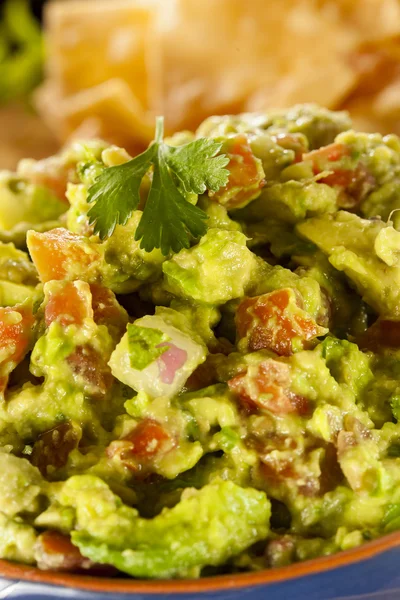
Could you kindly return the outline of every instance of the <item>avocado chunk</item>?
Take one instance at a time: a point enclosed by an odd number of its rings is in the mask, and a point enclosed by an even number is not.
[[[72,532],[72,540],[84,556],[101,563],[112,564],[122,571],[136,577],[157,578],[183,576],[194,569],[198,570],[207,565],[221,565],[231,556],[235,556],[257,541],[266,538],[269,530],[270,504],[264,492],[249,488],[244,489],[229,481],[219,481],[205,486],[200,490],[186,489],[177,505],[170,509],[166,508],[151,520],[140,518],[136,510],[125,505],[113,494],[105,483],[93,476],[74,476],[67,481],[60,495],[60,501],[65,506],[76,507],[76,530]]]
[[[335,211],[337,207],[337,193],[333,188],[321,183],[310,181],[302,182],[293,180],[282,183],[277,183],[264,189],[259,198],[252,202],[250,206],[246,208],[244,215],[241,210],[244,220],[257,222],[261,219],[268,217],[290,224],[294,224],[306,218],[326,213],[331,213]]]
[[[308,220],[297,225],[297,231],[300,235],[316,244],[328,257],[331,264],[337,269],[344,272],[356,288],[366,303],[370,305],[379,315],[396,320],[400,317],[400,232],[396,231],[391,223],[387,224],[379,220],[367,220],[345,211],[340,211],[334,215],[326,215]]]
[[[218,305],[225,303],[232,299],[242,297],[251,277],[251,272],[256,266],[256,256],[246,247],[246,236],[238,231],[229,231],[217,229],[210,229],[197,245],[188,250],[181,251],[163,264],[163,269],[166,289],[176,296],[202,303]]]
[[[308,139],[310,150],[332,143],[339,133],[351,128],[351,119],[346,111],[334,112],[313,104],[301,104],[288,109],[272,110],[265,113],[250,113],[237,115],[215,116],[210,117],[201,124],[196,133],[197,137],[209,136],[214,137],[235,133],[261,133],[266,131],[270,133],[280,133],[284,132],[295,133],[301,133]]]
[[[3,171],[0,175],[0,229],[8,231],[22,222],[26,222],[34,224],[56,219],[65,212],[68,207],[66,203],[62,201],[49,189],[45,187],[31,183],[22,177]]]

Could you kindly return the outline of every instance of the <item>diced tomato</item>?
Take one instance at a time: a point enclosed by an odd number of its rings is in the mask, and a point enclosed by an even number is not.
[[[176,444],[175,440],[161,424],[152,419],[148,418],[139,423],[136,428],[121,440],[112,443],[107,450],[107,455],[111,458],[118,456],[121,461],[126,467],[135,472],[143,470],[148,470],[152,461],[166,454],[174,448]]]
[[[314,173],[317,174],[324,170],[325,170],[327,163],[336,162],[340,161],[343,157],[350,156],[350,148],[344,144],[338,143],[332,143],[332,144],[325,146],[307,153],[303,155],[303,160],[311,161],[313,164]]]
[[[146,419],[141,422],[133,431],[124,438],[125,439],[132,443],[131,453],[140,458],[150,458],[165,451],[165,449],[170,447],[171,443],[171,438],[168,432],[156,421],[150,419]]]
[[[0,377],[5,378],[24,357],[29,349],[34,321],[31,306],[21,306],[19,307],[0,307]]]
[[[65,229],[61,228],[57,228],[45,233],[40,233],[33,231],[28,232],[27,243],[30,254],[40,276],[40,280],[44,283],[52,280],[71,279],[86,279],[85,275],[89,266],[100,259],[100,255],[94,244],[91,244],[85,237],[72,233]]]
[[[243,300],[237,309],[236,318],[237,331],[240,338],[247,338],[248,350],[253,351],[267,348],[282,356],[290,356],[293,352],[293,340],[299,340],[303,348],[307,348],[307,343],[317,337],[326,333],[307,312],[299,306],[299,300],[294,290],[286,288],[256,297]]]
[[[368,330],[357,338],[357,343],[361,349],[378,352],[384,348],[400,348],[400,321],[391,321],[379,318]]]
[[[105,325],[109,328],[112,326],[116,331],[118,337],[121,337],[125,330],[129,319],[128,314],[124,308],[119,303],[115,295],[110,289],[97,284],[91,284],[90,288],[92,295],[92,304],[94,316],[94,321],[99,325]]]
[[[331,171],[328,175],[319,179],[319,183],[324,183],[332,187],[336,187],[342,190],[338,198],[338,206],[342,208],[354,208],[369,191],[373,188],[375,181],[364,165],[360,162],[352,168],[347,167],[342,165],[341,160],[352,155],[349,147],[344,144],[336,143],[331,144],[303,155],[303,160],[312,161],[314,174],[317,175],[325,171]]]
[[[89,394],[96,396],[104,396],[111,387],[113,380],[111,370],[103,356],[90,346],[78,346],[75,350],[66,360],[76,378],[81,381]]]
[[[82,324],[85,318],[93,318],[93,310],[91,304],[91,292],[88,284],[84,282],[56,281],[45,285],[45,322],[48,327],[53,321],[57,321],[65,326],[74,323],[79,325]]]
[[[229,157],[229,163],[227,167],[230,173],[228,183],[217,192],[208,194],[214,199],[221,202],[228,209],[238,208],[245,205],[259,194],[265,183],[260,161],[256,158],[246,137],[243,133],[227,139],[221,151]]]
[[[307,399],[297,395],[290,391],[291,376],[289,365],[272,359],[268,359],[256,365],[252,365],[248,367],[247,372],[236,376],[227,382],[231,391],[238,395],[243,406],[248,410],[264,409],[278,415],[292,413],[294,412],[300,415],[306,415],[309,411],[309,403]]]
[[[46,570],[69,571],[75,571],[83,569],[90,569],[94,564],[91,560],[82,556],[78,548],[73,545],[69,537],[55,531],[46,531],[40,535],[37,541],[36,551],[38,556],[38,566],[42,569]]]
[[[44,476],[48,476],[48,467],[55,469],[59,469],[65,466],[68,460],[69,455],[72,450],[78,447],[81,436],[81,432],[79,428],[68,421],[66,421],[47,431],[39,435],[39,436],[33,447],[31,458],[32,464],[36,466]]]

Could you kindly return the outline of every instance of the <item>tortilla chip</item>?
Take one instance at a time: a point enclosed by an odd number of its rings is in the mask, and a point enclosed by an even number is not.
[[[281,0],[268,9],[264,0],[204,0],[200,3],[196,0],[176,0],[173,18],[167,23],[163,14],[159,15],[158,25],[162,41],[163,112],[167,116],[168,129],[192,128],[210,114],[286,105],[305,100],[313,100],[332,107],[354,87],[355,77],[345,58],[345,52],[354,48],[355,38],[338,18],[334,21],[326,19],[323,10],[316,11],[308,0]],[[162,13],[170,6],[165,2]]]
[[[151,47],[155,44],[153,22],[157,5],[157,1],[135,2],[128,0],[98,0],[92,1],[70,0],[66,2],[52,2],[48,4],[45,15],[48,56],[47,70],[49,79],[59,87],[62,96],[68,96],[112,79],[121,79],[127,83],[144,109],[148,107],[154,96],[154,90],[150,83],[157,74],[152,74]]]
[[[400,34],[400,3],[396,0],[323,0],[321,4],[326,8],[335,10],[344,24],[355,32],[359,43],[366,41],[371,42],[389,38]]]
[[[333,109],[351,106],[358,119],[367,120],[369,112],[373,124],[393,121],[392,114],[397,114],[396,82],[400,75],[400,0],[280,0],[272,3],[261,0],[117,0],[70,0],[50,3],[47,9],[48,81],[39,95],[39,107],[42,115],[63,140],[74,134],[75,129],[88,135],[98,135],[131,148],[133,144],[143,145],[151,139],[154,115],[165,114],[167,134],[183,129],[195,129],[203,119],[210,115],[289,106],[301,102],[315,102]]]
[[[64,99],[54,95],[54,88],[43,89],[39,101],[42,113],[46,113],[52,124],[57,123],[57,128],[61,135],[61,139],[65,140],[76,136],[76,130],[80,131],[79,137],[97,137],[116,144],[129,148],[147,145],[149,141],[153,139],[154,129],[154,120],[152,116],[145,113],[126,82],[118,79],[114,79],[80,92]]]

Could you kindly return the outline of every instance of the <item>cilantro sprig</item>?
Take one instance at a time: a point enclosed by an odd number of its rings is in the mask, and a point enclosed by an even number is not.
[[[94,225],[94,231],[102,239],[112,235],[117,224],[124,225],[138,207],[140,199],[139,192],[142,180],[148,171],[153,168],[152,183],[142,216],[135,234],[135,240],[141,240],[140,247],[149,252],[158,247],[164,255],[189,247],[191,238],[201,237],[207,230],[207,215],[199,208],[189,203],[185,197],[185,193],[201,194],[207,190],[216,191],[227,183],[229,172],[225,167],[230,160],[224,155],[217,155],[223,145],[215,140],[202,138],[178,147],[169,146],[163,140],[164,121],[162,116],[156,119],[156,131],[155,138],[146,151],[124,164],[107,168],[98,176],[88,192],[88,202],[93,204],[88,213],[89,222]]]

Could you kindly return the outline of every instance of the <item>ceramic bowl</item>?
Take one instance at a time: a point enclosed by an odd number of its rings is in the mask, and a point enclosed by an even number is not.
[[[37,600],[64,599],[84,600],[276,600],[400,600],[400,533],[395,533],[366,544],[353,550],[287,567],[246,574],[182,581],[140,581],[129,579],[107,579],[40,571],[35,568],[13,564],[6,561],[0,561],[0,599]]]

